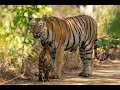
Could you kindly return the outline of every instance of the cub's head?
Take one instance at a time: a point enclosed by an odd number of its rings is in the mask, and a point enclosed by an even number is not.
[[[47,33],[47,29],[46,24],[47,15],[43,15],[42,18],[34,18],[31,16],[28,17],[30,28],[30,29],[33,34],[34,38],[37,38],[35,39],[42,37],[40,36],[45,36],[43,35]]]

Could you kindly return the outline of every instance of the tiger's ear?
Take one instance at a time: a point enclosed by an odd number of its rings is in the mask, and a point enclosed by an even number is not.
[[[47,19],[47,15],[46,14],[41,17],[46,21]]]
[[[30,22],[33,18],[31,15],[29,16],[28,17],[28,21]]]

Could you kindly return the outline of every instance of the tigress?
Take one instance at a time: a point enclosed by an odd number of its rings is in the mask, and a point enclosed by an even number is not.
[[[47,15],[43,15],[42,18],[34,18],[31,16],[28,17],[30,26],[31,29],[30,29],[33,34],[34,38],[40,40],[41,44],[44,46],[47,44],[45,43],[49,43],[50,47],[49,47],[51,54],[52,52],[51,61],[52,61],[51,66],[51,74],[50,78],[56,79],[61,77],[61,69],[63,60],[64,52],[65,51],[74,51],[78,49],[79,49],[80,53],[80,57],[82,60],[83,64],[83,68],[82,72],[79,73],[79,77],[80,76],[86,77],[91,76],[92,72],[92,67],[93,61],[92,59],[93,49],[96,57],[97,55],[97,22],[91,17],[87,15],[81,15],[70,17],[63,19],[61,19],[57,17],[52,17],[54,16],[47,17]]]

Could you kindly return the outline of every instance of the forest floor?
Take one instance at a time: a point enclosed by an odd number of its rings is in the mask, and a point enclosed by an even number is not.
[[[93,66],[93,71],[92,76],[87,78],[88,77],[82,77],[78,76],[78,73],[82,70],[69,70],[62,72],[62,76],[61,79],[50,79],[50,81],[48,82],[37,82],[38,78],[39,77],[35,77],[31,80],[27,80],[19,78],[8,79],[1,77],[0,78],[0,85],[120,85],[120,60],[104,60],[106,61],[98,62],[96,60],[94,67]]]

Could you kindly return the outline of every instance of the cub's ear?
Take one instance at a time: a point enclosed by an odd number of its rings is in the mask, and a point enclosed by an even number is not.
[[[29,16],[28,17],[28,21],[30,22],[33,18],[31,15]]]
[[[46,21],[47,19],[47,15],[46,14],[41,17]]]

